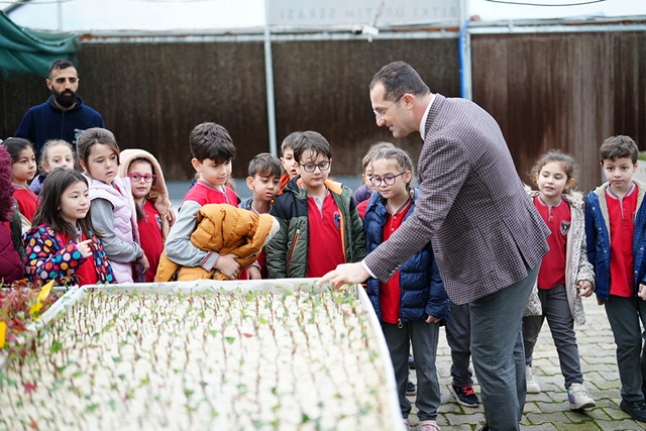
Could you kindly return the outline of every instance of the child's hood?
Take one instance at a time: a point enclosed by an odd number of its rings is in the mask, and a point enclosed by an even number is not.
[[[161,215],[165,215],[171,210],[171,204],[163,172],[159,163],[153,155],[147,151],[142,149],[125,149],[120,152],[119,176],[123,177],[127,177],[129,167],[133,160],[140,158],[145,159],[150,162],[153,167],[156,177],[155,183],[153,185],[149,194],[149,199],[154,202],[155,207]]]

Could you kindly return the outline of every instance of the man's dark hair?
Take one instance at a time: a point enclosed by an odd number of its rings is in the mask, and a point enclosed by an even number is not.
[[[430,93],[430,89],[424,82],[416,71],[408,64],[402,61],[397,61],[388,64],[380,69],[374,76],[370,83],[369,88],[372,91],[375,86],[380,83],[384,86],[384,100],[394,100],[408,93],[419,96],[423,96]]]
[[[51,65],[49,69],[49,73],[51,76],[52,71],[55,70],[60,70],[65,69],[71,67],[75,67],[74,64],[67,60],[63,59],[59,59],[54,61]]]
[[[274,176],[278,178],[282,177],[282,166],[279,159],[275,156],[269,153],[260,153],[252,158],[249,164],[248,171],[248,176],[253,177],[257,174],[263,176],[270,177]]]
[[[314,159],[316,159],[321,154],[327,157],[329,161],[332,157],[331,148],[329,143],[324,136],[315,131],[305,131],[297,133],[293,140],[293,144],[294,158],[296,162],[301,163],[304,152],[311,151]]]
[[[601,162],[608,160],[615,160],[619,158],[631,158],[634,165],[638,159],[639,150],[637,145],[631,137],[623,135],[618,135],[607,138],[601,146],[599,151],[600,153]]]
[[[222,126],[213,122],[205,122],[196,126],[192,131],[189,138],[189,144],[192,157],[196,159],[201,163],[204,159],[209,159],[219,164],[235,159],[236,150],[228,131]]]

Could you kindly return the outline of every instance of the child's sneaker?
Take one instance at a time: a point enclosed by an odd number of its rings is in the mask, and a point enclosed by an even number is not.
[[[403,418],[403,423],[405,431],[410,431],[410,424],[408,418],[404,419]]]
[[[463,387],[459,387],[455,385],[451,384],[448,387],[451,393],[459,404],[468,407],[479,407],[479,400],[472,385],[468,385]]]
[[[533,376],[531,366],[527,365],[529,366],[526,366],[526,381],[527,393],[530,394],[539,394],[541,391],[539,384],[536,381]]]
[[[419,426],[419,431],[440,431],[440,428],[435,420],[423,420],[425,421],[420,421]]]
[[[576,410],[592,408],[596,406],[595,402],[589,395],[583,384],[579,383],[572,383],[567,391],[570,410]]]

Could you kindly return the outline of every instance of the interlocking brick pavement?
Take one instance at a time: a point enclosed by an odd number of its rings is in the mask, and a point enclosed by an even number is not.
[[[536,395],[528,394],[521,426],[521,431],[614,431],[624,430],[639,431],[646,430],[646,424],[634,420],[619,409],[620,395],[620,384],[616,362],[614,341],[603,306],[598,306],[594,295],[584,299],[587,322],[584,326],[575,326],[585,385],[590,395],[597,403],[596,408],[582,412],[573,412],[569,410],[563,378],[559,366],[559,362],[547,322],[544,323],[540,336],[535,348],[533,362],[533,375],[541,387],[541,393]],[[438,349],[437,364],[442,394],[442,401],[437,419],[442,431],[471,431],[480,429],[484,422],[483,407],[473,408],[463,407],[456,402],[449,392],[451,359],[443,328]],[[417,431],[417,420],[414,407],[410,418],[412,431]],[[411,369],[410,378],[415,383],[415,373]],[[480,391],[476,381],[475,389],[479,396]],[[414,395],[410,399],[414,404]]]

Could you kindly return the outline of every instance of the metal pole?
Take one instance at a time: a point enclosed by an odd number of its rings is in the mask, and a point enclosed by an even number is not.
[[[61,32],[63,31],[62,12],[62,0],[57,0],[57,21],[58,31]]]
[[[265,0],[265,16],[264,39],[265,68],[266,80],[267,108],[268,131],[269,139],[269,150],[271,154],[278,155],[277,150],[276,131],[274,85],[273,78],[273,67],[271,45],[271,35],[269,25],[269,14],[270,0]]]
[[[460,17],[462,24],[459,36],[459,49],[460,71],[461,97],[472,101],[472,74],[471,51],[469,25],[472,20],[468,15],[467,17],[466,0],[460,0]]]

